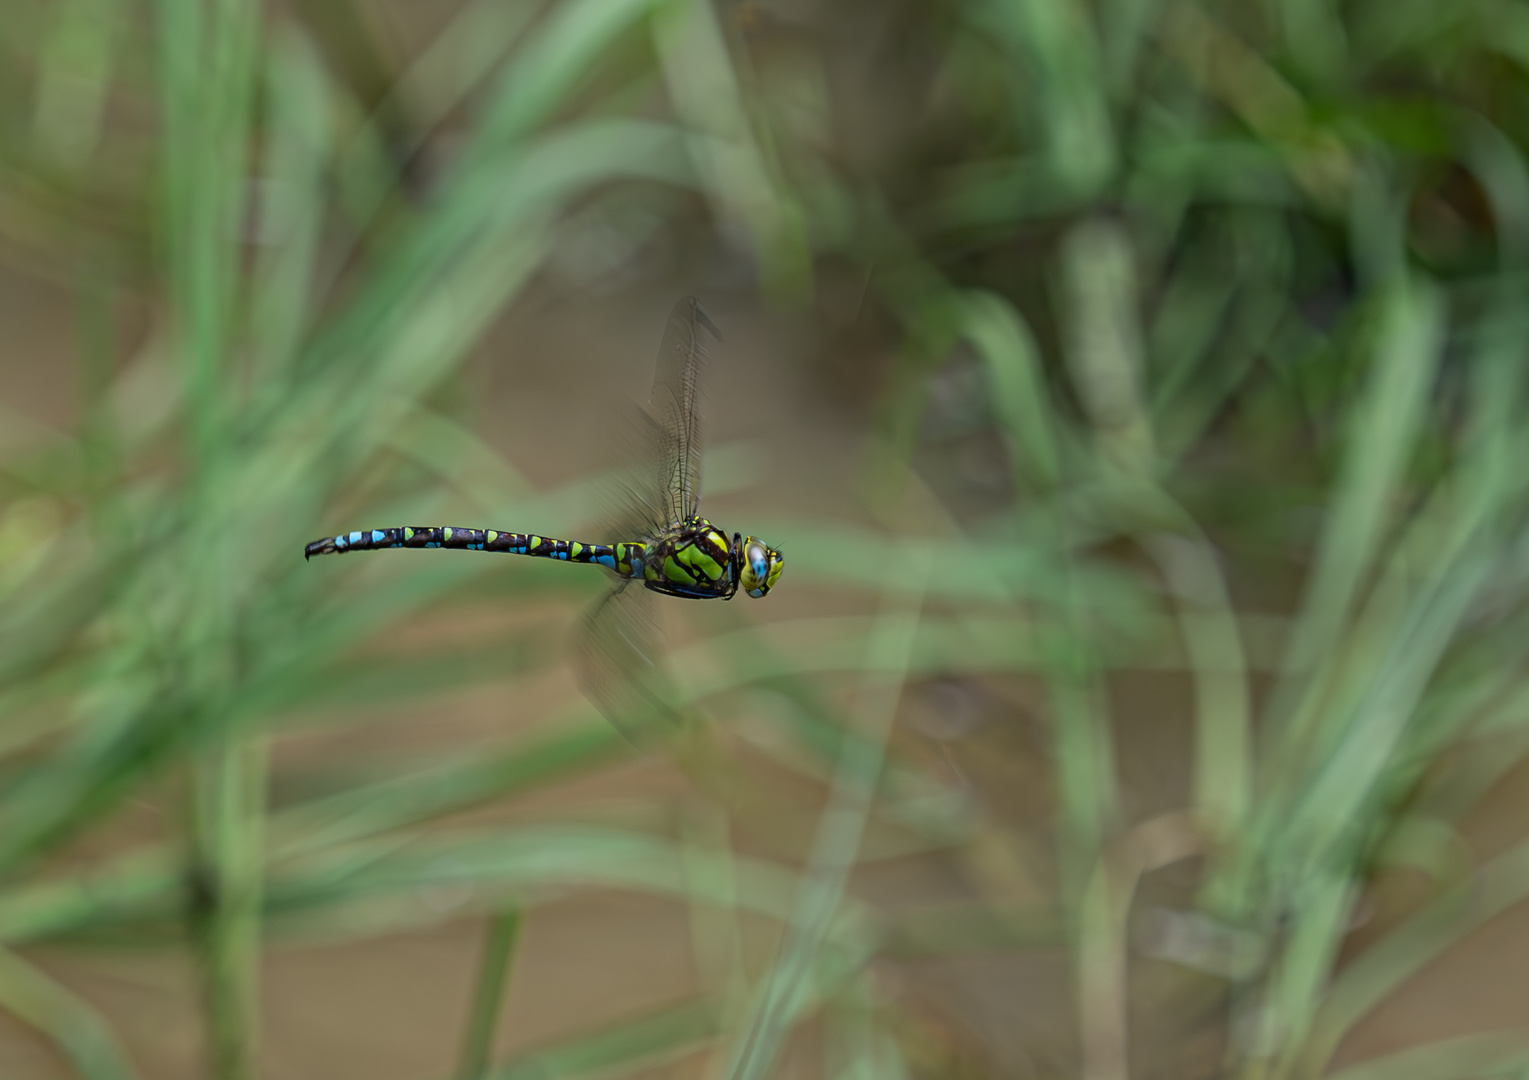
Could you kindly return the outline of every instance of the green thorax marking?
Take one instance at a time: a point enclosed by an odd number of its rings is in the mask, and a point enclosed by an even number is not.
[[[643,554],[642,576],[647,588],[672,595],[697,598],[732,595],[736,588],[733,571],[732,546],[727,536],[705,519],[697,517],[674,526],[649,541]]]

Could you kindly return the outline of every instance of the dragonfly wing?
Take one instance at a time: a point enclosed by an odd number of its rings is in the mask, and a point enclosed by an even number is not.
[[[660,613],[653,594],[636,582],[624,581],[585,612],[575,632],[575,664],[583,692],[626,739],[640,746],[673,734],[685,726],[686,708],[655,644],[660,641]]]
[[[649,403],[659,427],[660,460],[664,473],[660,480],[671,522],[685,521],[696,514],[699,503],[701,443],[698,394],[700,372],[711,345],[721,340],[720,331],[694,296],[681,299],[671,311],[658,354],[655,377]]]
[[[600,494],[605,507],[600,525],[609,537],[633,541],[660,534],[670,526],[671,498],[669,486],[673,463],[666,457],[668,439],[659,421],[647,410],[632,408],[626,427],[613,440],[618,445],[614,451],[616,459],[630,463],[607,478]]]

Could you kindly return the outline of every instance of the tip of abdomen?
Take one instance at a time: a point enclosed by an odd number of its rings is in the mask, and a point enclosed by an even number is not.
[[[335,552],[337,550],[332,537],[315,541],[306,545],[304,553],[305,561],[315,555]]]

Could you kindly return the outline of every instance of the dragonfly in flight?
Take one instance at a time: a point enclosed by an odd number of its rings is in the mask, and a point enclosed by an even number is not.
[[[361,530],[317,540],[306,546],[305,557],[394,548],[441,548],[505,553],[601,566],[613,576],[613,589],[587,613],[580,627],[581,673],[586,691],[605,715],[630,735],[637,725],[633,713],[674,713],[652,657],[653,615],[645,609],[644,591],[689,599],[731,599],[740,589],[753,598],[765,597],[776,585],[783,569],[782,552],[754,537],[727,533],[699,514],[701,463],[698,384],[711,344],[722,336],[697,299],[686,296],[671,311],[661,343],[649,404],[648,467],[637,476],[625,520],[611,543],[588,543],[517,532],[445,526],[406,526]]]

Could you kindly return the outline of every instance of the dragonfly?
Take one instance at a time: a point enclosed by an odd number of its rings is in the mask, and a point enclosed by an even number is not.
[[[722,340],[718,327],[695,297],[684,297],[672,309],[661,341],[647,412],[642,416],[645,462],[634,472],[611,543],[572,541],[528,533],[448,526],[406,526],[357,530],[306,544],[305,557],[396,548],[449,549],[506,553],[602,567],[612,581],[612,589],[585,614],[578,631],[579,671],[586,694],[629,737],[659,716],[676,716],[675,697],[656,658],[657,616],[643,597],[658,594],[686,599],[732,599],[738,591],[762,599],[776,586],[783,570],[783,553],[760,539],[735,532],[730,536],[699,513],[702,445],[699,411],[699,381],[712,344]]]

